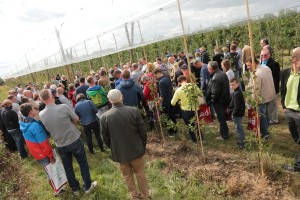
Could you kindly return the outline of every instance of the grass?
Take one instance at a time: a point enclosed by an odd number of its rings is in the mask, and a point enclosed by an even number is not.
[[[271,146],[268,151],[264,153],[264,165],[267,178],[266,182],[259,180],[257,157],[257,149],[255,145],[251,146],[244,150],[240,150],[236,143],[236,136],[232,122],[228,122],[231,138],[227,141],[219,141],[214,138],[219,135],[216,121],[204,130],[205,137],[204,148],[207,159],[206,164],[199,158],[195,148],[184,130],[180,119],[181,129],[180,135],[172,139],[167,138],[167,143],[163,149],[159,140],[149,143],[145,158],[146,162],[146,172],[153,199],[163,200],[184,199],[206,199],[210,200],[227,199],[274,199],[277,193],[281,195],[276,199],[297,199],[300,195],[300,175],[295,173],[288,173],[282,170],[281,165],[286,163],[293,164],[295,155],[299,153],[299,147],[292,140],[281,109],[279,110],[280,124],[270,126],[270,132],[272,133]],[[1,197],[11,199],[123,199],[129,199],[127,187],[119,169],[119,165],[110,159],[110,152],[101,153],[95,142],[95,155],[87,154],[92,180],[98,180],[98,186],[94,192],[88,195],[82,194],[78,197],[73,196],[70,188],[60,197],[55,198],[47,180],[43,169],[34,159],[29,158],[20,162],[16,153],[9,157],[18,166],[16,175],[1,182]],[[73,162],[77,179],[83,184],[77,162]],[[0,87],[0,97],[5,98],[9,87]],[[149,134],[149,138],[153,137],[157,139],[161,135],[157,132]],[[271,196],[263,196],[265,190],[272,188]],[[17,197],[13,195],[17,190],[21,194]],[[182,139],[184,135],[188,139],[186,144]],[[245,116],[243,123],[245,129],[247,120]],[[247,132],[248,136],[254,133]],[[84,142],[86,137],[82,135]],[[19,186],[16,182],[24,185]]]
[[[2,101],[6,99],[8,95],[8,91],[11,89],[6,85],[4,86],[0,86],[0,101]]]

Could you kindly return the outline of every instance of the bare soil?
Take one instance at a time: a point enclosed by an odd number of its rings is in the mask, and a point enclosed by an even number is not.
[[[195,145],[188,145],[184,142],[167,141],[163,148],[160,139],[154,135],[150,135],[147,146],[147,155],[149,160],[153,160],[158,159],[166,163],[165,167],[162,169],[162,173],[169,174],[177,169],[187,177],[185,178],[195,178],[199,180],[208,187],[210,192],[220,197],[226,197],[256,200],[263,199],[277,200],[288,199],[299,199],[300,197],[295,197],[295,194],[291,194],[291,190],[300,190],[300,186],[298,185],[294,188],[290,189],[291,184],[289,182],[289,175],[287,172],[287,182],[280,179],[281,172],[268,167],[268,172],[264,179],[259,175],[258,166],[258,161],[248,159],[237,154],[226,153],[219,151],[205,150],[205,161],[199,154]],[[224,189],[216,189],[217,185],[222,187]]]

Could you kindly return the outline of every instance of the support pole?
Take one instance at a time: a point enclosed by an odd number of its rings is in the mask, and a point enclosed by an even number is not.
[[[121,61],[120,52],[118,51],[118,47],[114,33],[113,34],[112,32],[115,43],[116,49],[118,52],[117,51],[119,62],[121,68],[122,66],[121,65]]]
[[[185,52],[187,59],[188,68],[190,76],[192,75],[191,70],[191,68],[188,53],[187,39],[186,37],[184,25],[181,11],[180,0],[177,0],[178,7],[181,23],[183,34],[184,48],[185,46]],[[203,160],[205,163],[205,157],[204,153],[203,142],[200,127],[200,123],[198,117],[198,113],[197,108],[195,112],[195,113],[197,121],[198,129],[198,133],[200,140],[201,153],[202,153]],[[199,152],[199,158],[200,156],[200,151],[198,145],[198,138],[196,135],[197,141],[197,148]],[[191,82],[194,86],[195,84],[193,78],[191,78]]]
[[[264,170],[262,156],[262,142],[260,128],[259,112],[258,109],[259,103],[259,99],[255,92],[256,86],[256,78],[255,74],[256,70],[255,69],[251,72],[251,76],[253,83],[253,87],[252,91],[255,97],[256,107],[257,126],[257,131],[259,147],[259,154],[258,152],[259,159],[260,169],[260,173],[264,178]],[[252,68],[253,68],[255,64],[254,57],[254,50],[252,32],[251,20],[250,16],[249,5],[248,0],[245,0],[246,8],[248,19],[248,29],[250,44],[251,52],[252,64]]]
[[[138,26],[141,39],[141,41],[144,45],[144,40],[142,34],[139,21],[137,22],[138,24]],[[144,56],[146,60],[147,63],[147,57],[146,50],[145,46],[143,46]]]

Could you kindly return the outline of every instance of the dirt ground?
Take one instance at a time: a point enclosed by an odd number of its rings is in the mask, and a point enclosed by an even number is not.
[[[166,163],[162,173],[168,174],[177,170],[184,174],[188,178],[192,177],[202,181],[205,185],[209,186],[209,190],[217,195],[225,198],[232,197],[238,197],[242,199],[251,199],[255,200],[264,199],[276,200],[289,199],[298,199],[291,195],[288,180],[287,182],[279,181],[280,172],[270,169],[264,179],[259,174],[257,160],[248,159],[237,154],[226,153],[218,151],[205,150],[205,163],[201,155],[199,156],[196,146],[187,145],[183,142],[167,141],[163,148],[160,140],[158,137],[151,135],[147,145],[147,155],[149,160],[158,159]],[[216,185],[220,185],[225,188],[222,190],[216,190]]]
[[[0,165],[0,198],[7,199],[5,198],[12,199],[31,199],[29,198],[29,194],[27,191],[27,177],[23,175],[20,169],[20,159],[17,154],[13,154],[11,153],[7,150],[3,148],[1,148]]]

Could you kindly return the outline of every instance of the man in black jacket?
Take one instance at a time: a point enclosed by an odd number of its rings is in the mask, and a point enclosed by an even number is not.
[[[268,48],[263,48],[263,50],[261,52],[261,66],[266,66],[270,68],[272,72],[272,74],[275,90],[277,95],[279,92],[280,73],[280,67],[279,63],[274,60],[271,56],[270,52]],[[276,124],[279,122],[278,119],[278,113],[277,98],[275,98],[275,99],[268,103],[268,112],[269,124]]]
[[[105,143],[111,150],[112,157],[113,161],[120,163],[120,168],[127,184],[132,199],[148,199],[149,193],[145,171],[145,166],[144,157],[147,140],[147,135],[146,128],[138,108],[123,105],[123,97],[120,91],[116,89],[109,90],[107,97],[113,106],[110,110],[101,115],[100,120],[101,134]],[[134,181],[133,172],[136,176],[140,194],[136,192],[135,183]]]
[[[3,103],[4,110],[2,111],[1,115],[3,119],[5,126],[8,132],[13,138],[15,142],[21,158],[25,158],[27,157],[27,153],[24,146],[25,145],[25,141],[23,137],[22,133],[20,129],[18,118],[18,116],[16,112],[12,110],[12,103],[14,103],[10,100],[5,100]]]
[[[2,102],[0,102],[0,133],[2,130],[2,132],[4,139],[5,146],[11,151],[16,151],[17,149],[14,139],[12,137],[8,132],[5,126],[4,121],[1,115],[2,113],[3,108],[2,107]]]
[[[284,70],[281,75],[281,92],[282,98],[281,102],[283,107],[285,116],[288,123],[289,130],[291,134],[293,139],[296,143],[300,145],[300,47],[293,49],[292,59],[292,63],[293,67],[288,69]],[[288,170],[300,172],[300,156],[298,156],[297,160],[294,166],[287,166]]]
[[[208,70],[210,74],[210,80],[208,84],[207,94],[206,96],[207,102],[208,104],[212,104],[217,115],[218,123],[219,121],[220,131],[221,137],[216,138],[218,139],[224,139],[224,140],[229,138],[229,130],[226,121],[225,115],[227,108],[229,104],[230,98],[229,83],[227,75],[224,72],[220,71],[218,64],[216,61],[212,61],[208,63]]]
[[[174,106],[171,105],[171,101],[173,96],[173,90],[172,83],[169,77],[165,77],[163,74],[162,70],[159,68],[155,68],[153,71],[154,74],[157,81],[158,81],[159,95],[158,106],[162,106],[163,111],[174,124],[176,124],[176,118],[174,114]],[[168,129],[169,137],[173,137],[176,133],[176,129],[172,127],[173,128]]]

